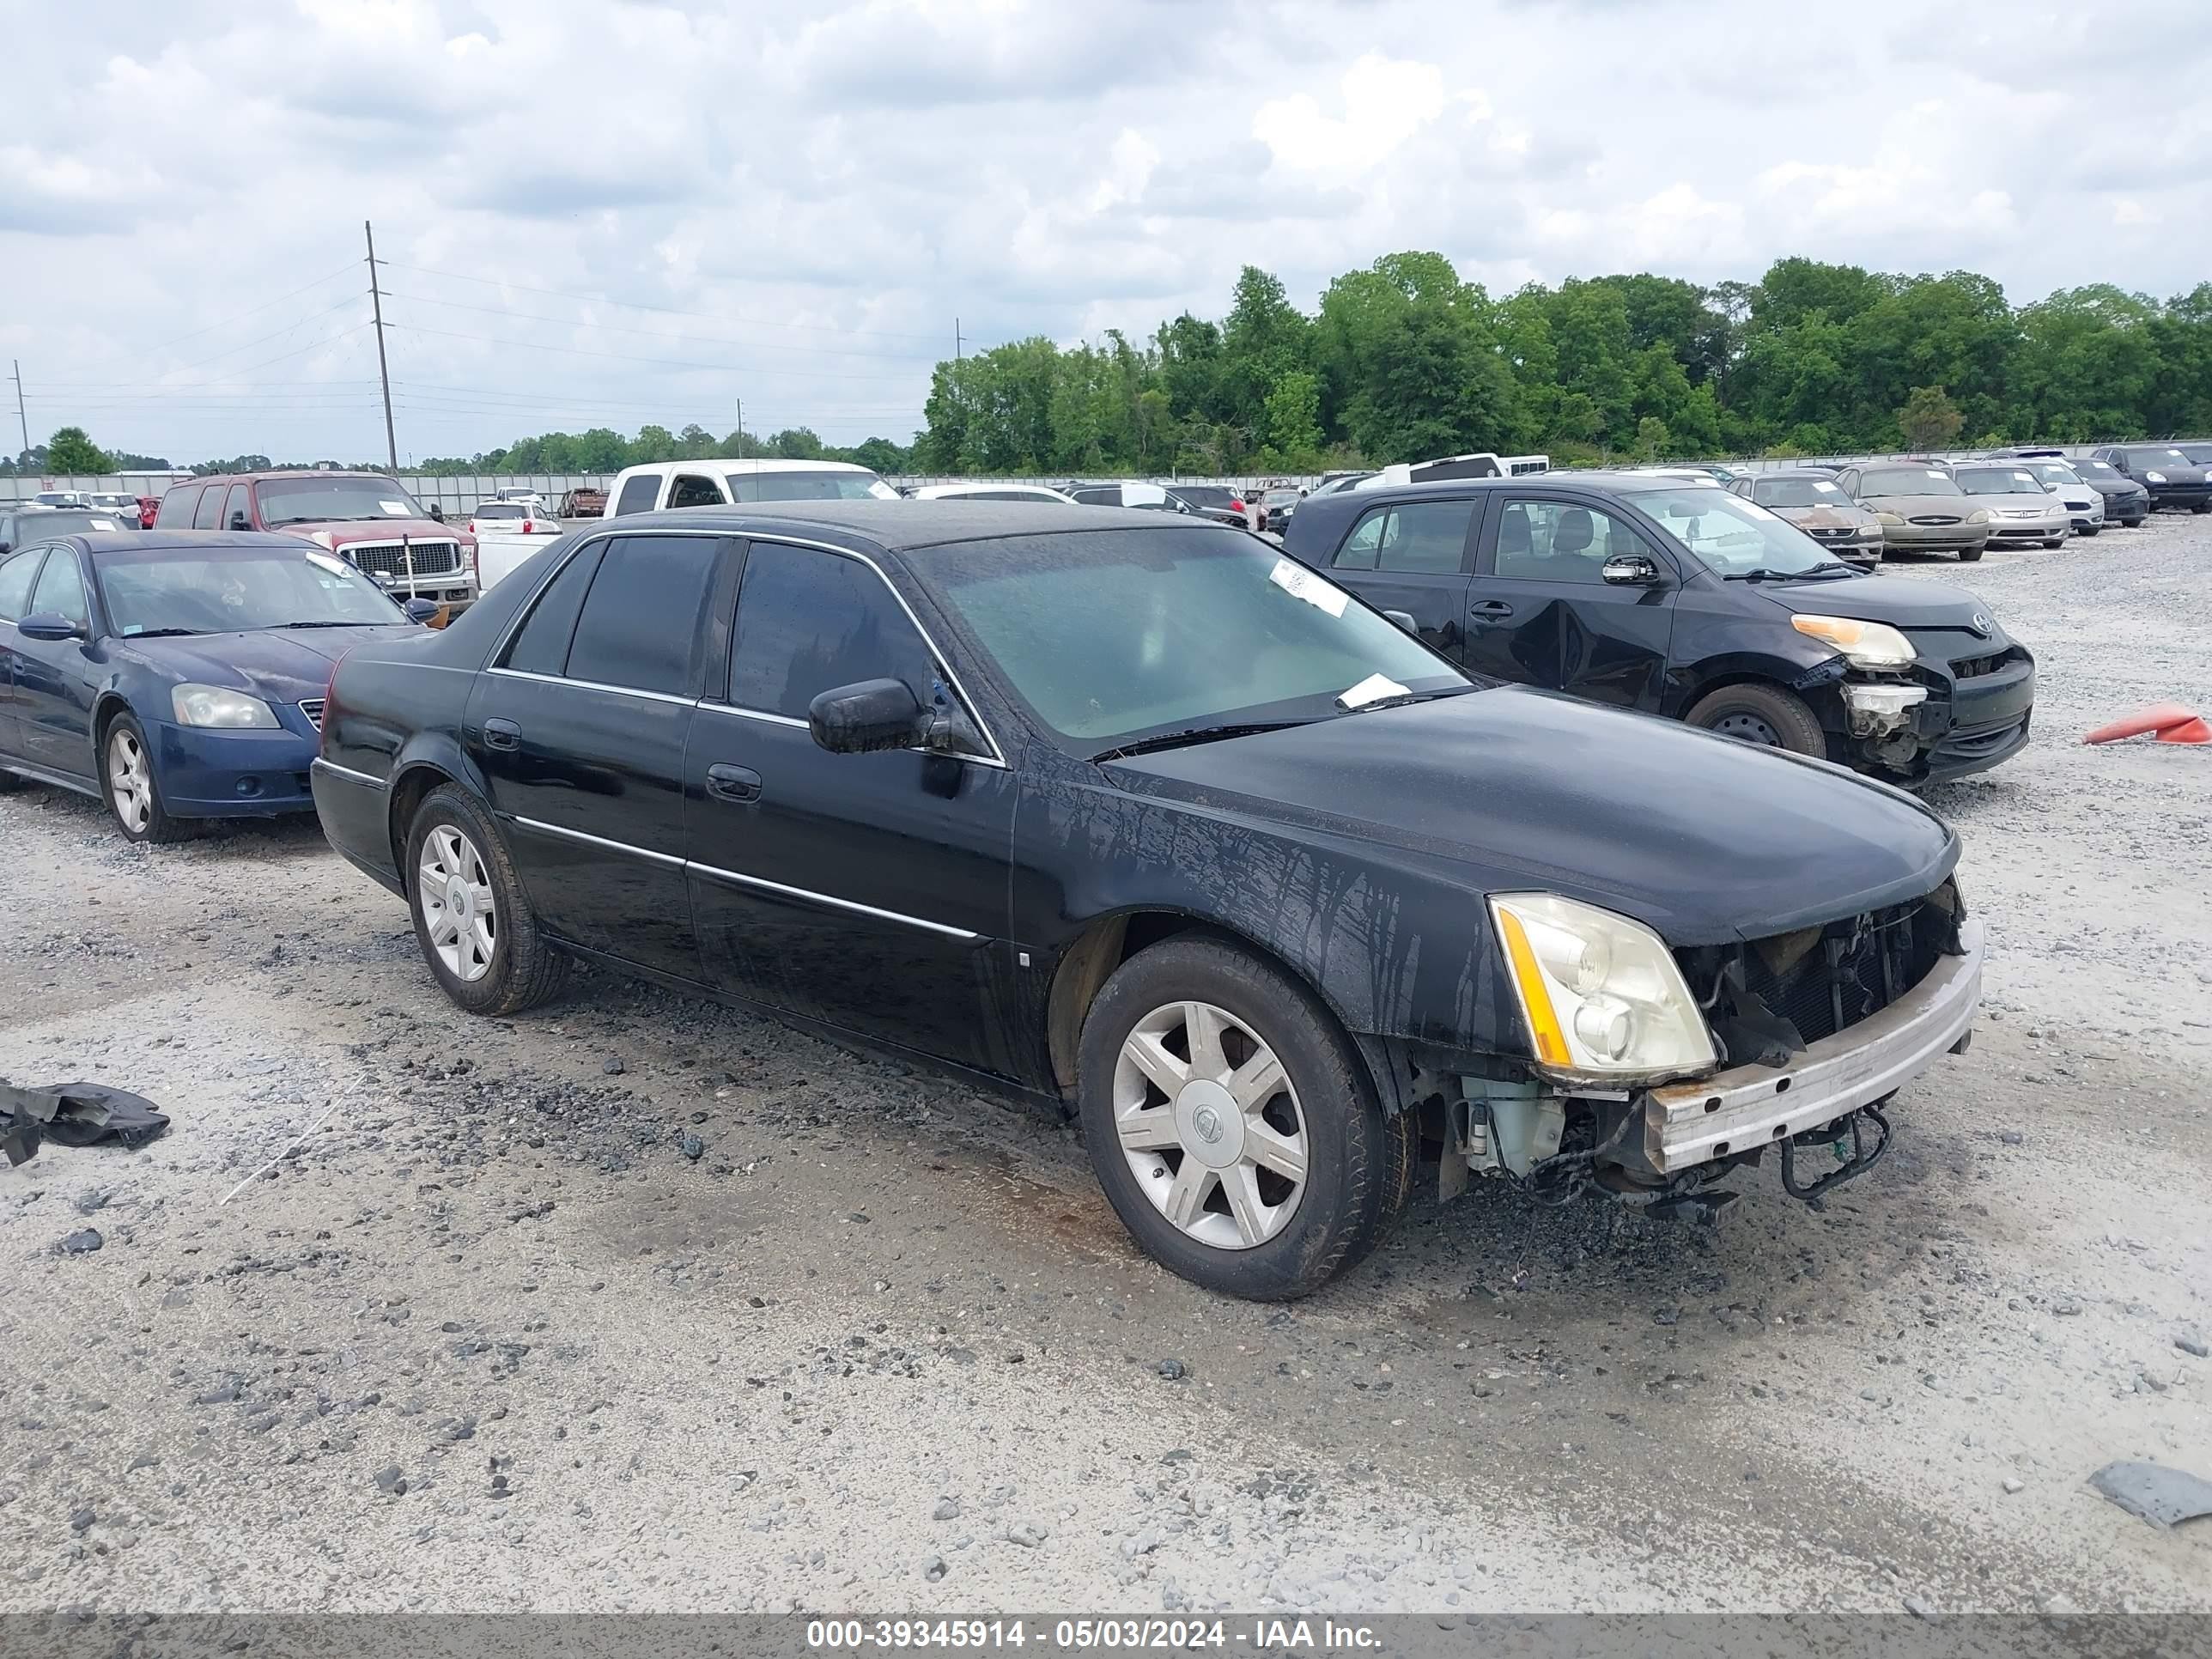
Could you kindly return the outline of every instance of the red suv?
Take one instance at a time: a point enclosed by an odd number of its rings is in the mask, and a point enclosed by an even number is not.
[[[475,538],[428,514],[398,481],[380,474],[325,471],[296,471],[196,478],[174,485],[164,495],[155,523],[156,528],[267,531],[301,536],[345,558],[402,598],[420,597],[462,606],[478,597]]]

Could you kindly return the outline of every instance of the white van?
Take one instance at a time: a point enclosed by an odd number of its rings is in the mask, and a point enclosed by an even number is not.
[[[624,469],[609,489],[606,518],[667,508],[750,502],[817,500],[899,499],[896,491],[867,468],[848,463],[764,459],[731,459],[653,463]]]
[[[1524,455],[1501,458],[1493,452],[1476,452],[1411,464],[1394,464],[1351,487],[1364,489],[1453,479],[1530,476],[1550,471],[1548,455]]]

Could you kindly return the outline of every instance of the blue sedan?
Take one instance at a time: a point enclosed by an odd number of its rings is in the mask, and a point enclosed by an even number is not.
[[[127,839],[158,842],[181,838],[197,820],[313,811],[308,769],[318,750],[324,696],[336,660],[358,641],[422,631],[368,577],[341,558],[292,536],[245,532],[159,532],[60,535],[0,556],[0,792],[39,781],[102,798]]]

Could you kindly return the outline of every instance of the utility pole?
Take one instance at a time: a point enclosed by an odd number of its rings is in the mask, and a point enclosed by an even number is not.
[[[956,316],[956,365],[963,361],[963,344],[959,317]]]
[[[742,398],[738,398],[736,404],[737,414],[737,427],[735,437],[735,447],[738,459],[743,459],[744,449],[744,432],[742,412]]]
[[[22,384],[20,370],[20,360],[13,360],[12,364],[18,402],[19,417],[22,438],[22,464],[27,465],[31,446],[28,438],[27,416],[24,411]]]
[[[373,237],[373,226],[365,219],[364,227],[371,283],[371,294],[376,337],[389,461],[392,472],[395,477],[399,471],[393,425],[383,323],[380,310],[380,293],[378,283]]]

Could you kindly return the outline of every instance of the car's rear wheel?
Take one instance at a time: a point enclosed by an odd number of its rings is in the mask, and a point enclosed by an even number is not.
[[[1094,1166],[1108,1198],[1141,1249],[1173,1272],[1207,1289],[1254,1299],[1288,1299],[1315,1291],[1365,1255],[1410,1194],[1417,1139],[1412,1117],[1383,1113],[1363,1064],[1333,1018],[1301,984],[1250,951],[1223,939],[1184,936],[1139,952],[1109,977],[1085,1019],[1079,1054],[1080,1120]]]
[[[1810,707],[1794,694],[1780,687],[1753,684],[1727,686],[1707,695],[1691,708],[1685,719],[1691,725],[1742,741],[1814,757],[1826,757],[1826,737]]]
[[[126,714],[117,716],[108,727],[101,745],[101,779],[104,794],[115,822],[125,838],[135,842],[165,844],[185,838],[187,827],[170,817],[164,805],[145,733],[135,716]]]
[[[464,790],[449,783],[430,792],[417,810],[409,832],[404,873],[417,937],[425,961],[448,997],[467,1012],[492,1017],[515,1014],[556,994],[567,978],[568,959],[548,945],[538,932],[525,892],[489,815]]]

